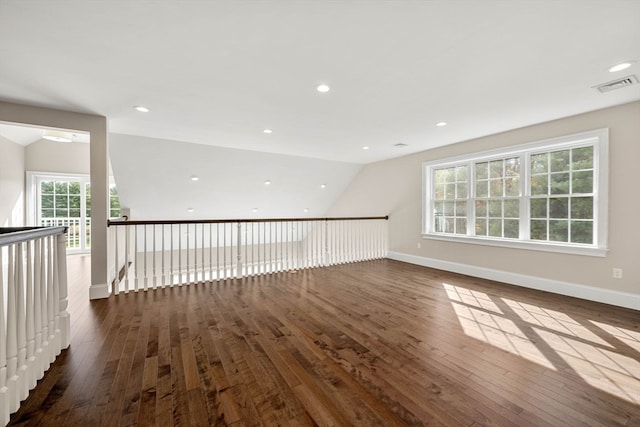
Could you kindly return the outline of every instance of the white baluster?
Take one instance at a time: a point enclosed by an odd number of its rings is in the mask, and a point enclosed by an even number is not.
[[[42,253],[43,251],[42,238],[35,239],[34,252],[34,320],[34,340],[35,346],[36,380],[41,379],[44,373],[42,342],[42,298],[43,272],[44,264]]]
[[[5,287],[3,262],[4,258],[5,248],[0,245],[0,421],[3,425],[7,425],[10,419],[9,390],[7,387],[7,351],[5,325],[5,312],[4,291]]]
[[[48,354],[47,354],[49,363],[53,362],[57,353],[55,331],[55,319],[54,306],[55,300],[54,296],[55,276],[54,278],[55,255],[52,237],[48,237],[47,240],[48,249],[47,258],[48,269],[47,290],[47,307],[48,341]]]
[[[35,344],[34,306],[34,276],[33,272],[34,266],[34,261],[32,253],[33,249],[33,240],[27,242],[26,247],[27,254],[26,261],[27,274],[26,287],[26,358],[27,376],[26,378],[27,390],[34,388],[37,382],[36,373]]]
[[[18,243],[16,247],[15,261],[16,263],[16,287],[17,343],[18,348],[17,355],[18,394],[20,401],[25,399],[28,395],[28,385],[26,379],[27,375],[26,358],[26,324],[25,301],[24,259],[24,243]]]
[[[17,337],[16,296],[17,281],[15,275],[15,261],[14,256],[17,245],[8,245],[8,264],[7,297],[7,336],[6,341],[7,373],[8,403],[10,413],[14,412],[19,408],[18,387],[18,377],[17,375],[18,363],[17,352],[18,354]]]
[[[60,341],[59,348],[62,349],[68,348],[70,344],[70,316],[68,310],[68,283],[66,257],[66,234],[63,233],[56,236],[57,248],[56,254],[57,266],[57,274],[58,280],[56,289],[58,293],[56,300],[57,304],[58,328],[60,332]]]

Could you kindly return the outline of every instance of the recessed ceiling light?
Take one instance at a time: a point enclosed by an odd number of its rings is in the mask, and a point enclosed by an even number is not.
[[[258,212],[258,208],[253,208],[252,211],[253,212],[255,213]]]
[[[53,130],[44,130],[42,138],[48,140],[55,142],[59,142],[66,143],[72,142],[72,133],[68,132]]]
[[[435,126],[442,127],[447,125],[447,122],[442,121],[435,124],[437,125]]]
[[[305,207],[304,212],[309,212],[309,210],[310,209],[306,208]]]
[[[191,213],[194,212],[194,208],[187,208],[187,212]]]
[[[274,132],[270,129],[265,129],[264,128],[263,133],[268,134],[270,134]]]
[[[327,187],[327,185],[325,184],[321,184],[320,187],[321,188],[323,189]]]
[[[317,91],[322,93],[326,93],[326,92],[330,91],[330,87],[329,86],[325,84],[322,84],[317,86]]]
[[[368,146],[363,146],[362,149],[365,150],[369,150],[370,147]]]
[[[199,179],[199,177],[195,175],[193,175],[189,178],[193,181],[198,181]]]
[[[272,182],[270,180],[266,180],[265,182],[264,180],[264,185],[268,185],[267,186],[271,184]]]
[[[401,142],[394,144],[395,147],[405,147],[409,145]]]
[[[138,111],[138,112],[142,112],[146,113],[150,111],[147,107],[141,106],[134,106],[134,109]]]
[[[632,66],[635,61],[625,61],[627,62],[620,63],[613,66],[609,68],[609,72],[615,72],[624,70]]]

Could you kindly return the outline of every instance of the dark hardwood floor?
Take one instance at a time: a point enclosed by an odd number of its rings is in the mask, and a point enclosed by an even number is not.
[[[92,426],[328,425],[569,426],[640,426],[640,312],[633,311],[387,260],[372,261],[334,267],[113,296],[104,300],[88,301],[89,256],[70,256],[69,265],[72,341],[11,420],[11,425]]]

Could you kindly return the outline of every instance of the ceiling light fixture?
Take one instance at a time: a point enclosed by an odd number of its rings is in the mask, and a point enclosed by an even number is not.
[[[199,177],[195,175],[193,175],[189,178],[193,181],[198,181],[199,179]]]
[[[317,86],[317,91],[322,93],[326,93],[326,92],[330,91],[330,87],[328,85],[324,84],[321,84]]]
[[[191,213],[194,212],[194,208],[187,208],[187,212]]]
[[[264,128],[263,133],[267,134],[271,134],[274,132],[270,129],[265,129]]]
[[[635,61],[625,61],[627,62],[620,63],[613,66],[609,68],[609,72],[615,72],[624,70],[632,66]]]
[[[409,145],[401,142],[397,142],[399,143],[394,144],[394,147],[405,147]]]
[[[252,211],[253,212],[255,213],[258,212],[258,208],[253,208]]]
[[[442,127],[447,125],[447,122],[442,121],[435,124],[437,125],[435,126]]]
[[[150,111],[147,107],[141,106],[134,106],[134,108],[136,111],[146,113]]]
[[[362,149],[365,150],[369,150],[370,147],[368,146],[363,146]]]
[[[320,188],[324,189],[328,186],[326,184],[322,184],[321,183]]]
[[[264,185],[268,186],[269,184],[270,186],[271,182],[270,180],[266,180],[265,182],[264,180]]]
[[[309,212],[309,208],[305,208],[304,211],[305,212]]]
[[[72,142],[72,133],[68,132],[53,130],[44,130],[42,138],[48,140],[56,142],[67,143]]]

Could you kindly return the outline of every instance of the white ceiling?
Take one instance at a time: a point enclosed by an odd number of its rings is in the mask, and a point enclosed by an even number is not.
[[[624,60],[640,61],[640,0],[436,1],[161,1],[41,1],[0,0],[0,99],[17,102],[108,116],[110,132],[356,163],[366,163],[640,99],[640,84],[601,95],[592,86],[632,74],[640,75],[639,63],[624,71],[609,74],[608,67]],[[314,90],[318,83],[328,83],[333,89],[324,95]],[[151,113],[134,112],[133,105],[149,106]],[[400,141],[409,145],[401,149],[392,146]],[[438,121],[448,121],[447,127],[435,127]],[[261,131],[266,128],[274,129],[269,136]]]

